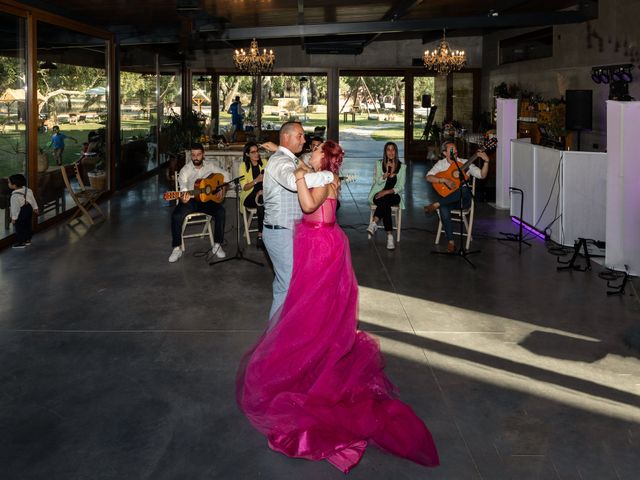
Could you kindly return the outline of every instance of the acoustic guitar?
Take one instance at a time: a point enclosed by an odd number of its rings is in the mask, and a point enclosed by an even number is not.
[[[460,174],[455,163],[451,163],[448,170],[438,173],[434,176],[441,178],[452,180],[456,185],[452,188],[448,187],[445,183],[432,183],[432,186],[441,197],[446,197],[459,189],[462,183],[459,177]],[[490,138],[484,145],[479,147],[478,151],[469,159],[464,164],[460,165],[460,169],[463,173],[466,180],[468,177],[466,171],[477,158],[480,152],[488,152],[496,148],[497,144],[497,138]]]
[[[201,202],[212,201],[216,203],[221,203],[224,197],[219,197],[218,194],[222,188],[232,182],[224,182],[224,176],[219,173],[215,173],[205,178],[196,180],[193,189],[185,192],[175,191],[168,191],[163,194],[164,200],[170,201],[179,198],[183,193],[188,193],[194,196],[196,200]]]

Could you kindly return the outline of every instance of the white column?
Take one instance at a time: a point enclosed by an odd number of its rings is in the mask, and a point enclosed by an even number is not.
[[[607,267],[622,270],[626,264],[631,274],[640,275],[640,187],[640,157],[637,152],[637,145],[640,120],[640,102],[621,102],[609,100],[607,104],[607,186],[606,227],[606,250],[605,263]]]
[[[507,99],[497,98],[497,139],[498,141],[496,155],[496,208],[509,209],[510,205],[509,189],[511,182],[511,140],[517,138],[517,99]]]

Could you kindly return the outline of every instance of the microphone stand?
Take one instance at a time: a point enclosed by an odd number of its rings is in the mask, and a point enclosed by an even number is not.
[[[460,193],[459,208],[461,216],[460,221],[460,246],[458,250],[455,254],[465,260],[474,270],[476,267],[467,257],[474,254],[480,253],[480,250],[467,251],[465,247],[464,236],[463,205],[463,199],[462,188],[467,188],[472,200],[470,201],[475,202],[475,197],[469,184],[467,179],[462,171],[458,162],[453,153],[453,149],[450,150],[450,157],[453,161],[457,169],[461,183],[460,184]],[[452,255],[451,253],[447,252],[432,251],[431,254]]]
[[[263,263],[244,257],[242,247],[241,249],[240,230],[240,205],[239,182],[245,176],[240,176],[227,183],[233,183],[236,196],[236,226],[237,224],[236,233],[236,246],[237,246],[235,255],[216,261],[213,260],[209,261],[209,266],[218,264],[232,260],[244,260],[260,266],[264,266]]]

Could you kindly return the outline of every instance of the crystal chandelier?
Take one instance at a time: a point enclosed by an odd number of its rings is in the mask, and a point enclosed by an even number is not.
[[[446,33],[443,29],[443,36],[437,49],[430,51],[425,51],[423,58],[425,67],[429,69],[434,70],[440,75],[447,75],[452,71],[460,70],[466,63],[465,51],[454,50],[456,51],[451,50],[446,40]]]
[[[252,75],[259,75],[272,69],[275,61],[275,55],[272,50],[263,49],[263,53],[260,53],[256,39],[254,38],[251,42],[250,49],[246,53],[244,49],[236,50],[233,55],[233,60],[236,68],[242,72],[246,72]]]

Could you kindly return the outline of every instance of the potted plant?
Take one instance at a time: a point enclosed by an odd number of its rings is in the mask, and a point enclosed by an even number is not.
[[[168,157],[168,161],[167,178],[171,180],[175,174],[185,162],[185,152],[193,142],[199,141],[205,130],[204,123],[204,118],[195,111],[187,111],[182,116],[173,112],[164,119],[161,133]]]
[[[168,154],[178,156],[183,154],[186,149],[188,149],[192,142],[198,141],[203,134],[205,130],[203,119],[196,111],[189,111],[181,115],[173,113],[165,117],[162,132],[166,137]]]
[[[80,162],[87,173],[89,182],[92,188],[96,190],[106,190],[107,182],[107,173],[106,175],[107,166],[105,160],[104,137],[105,133],[105,129],[101,129],[96,133],[92,131],[89,135],[88,143],[86,143],[83,151],[84,155],[81,157]]]

